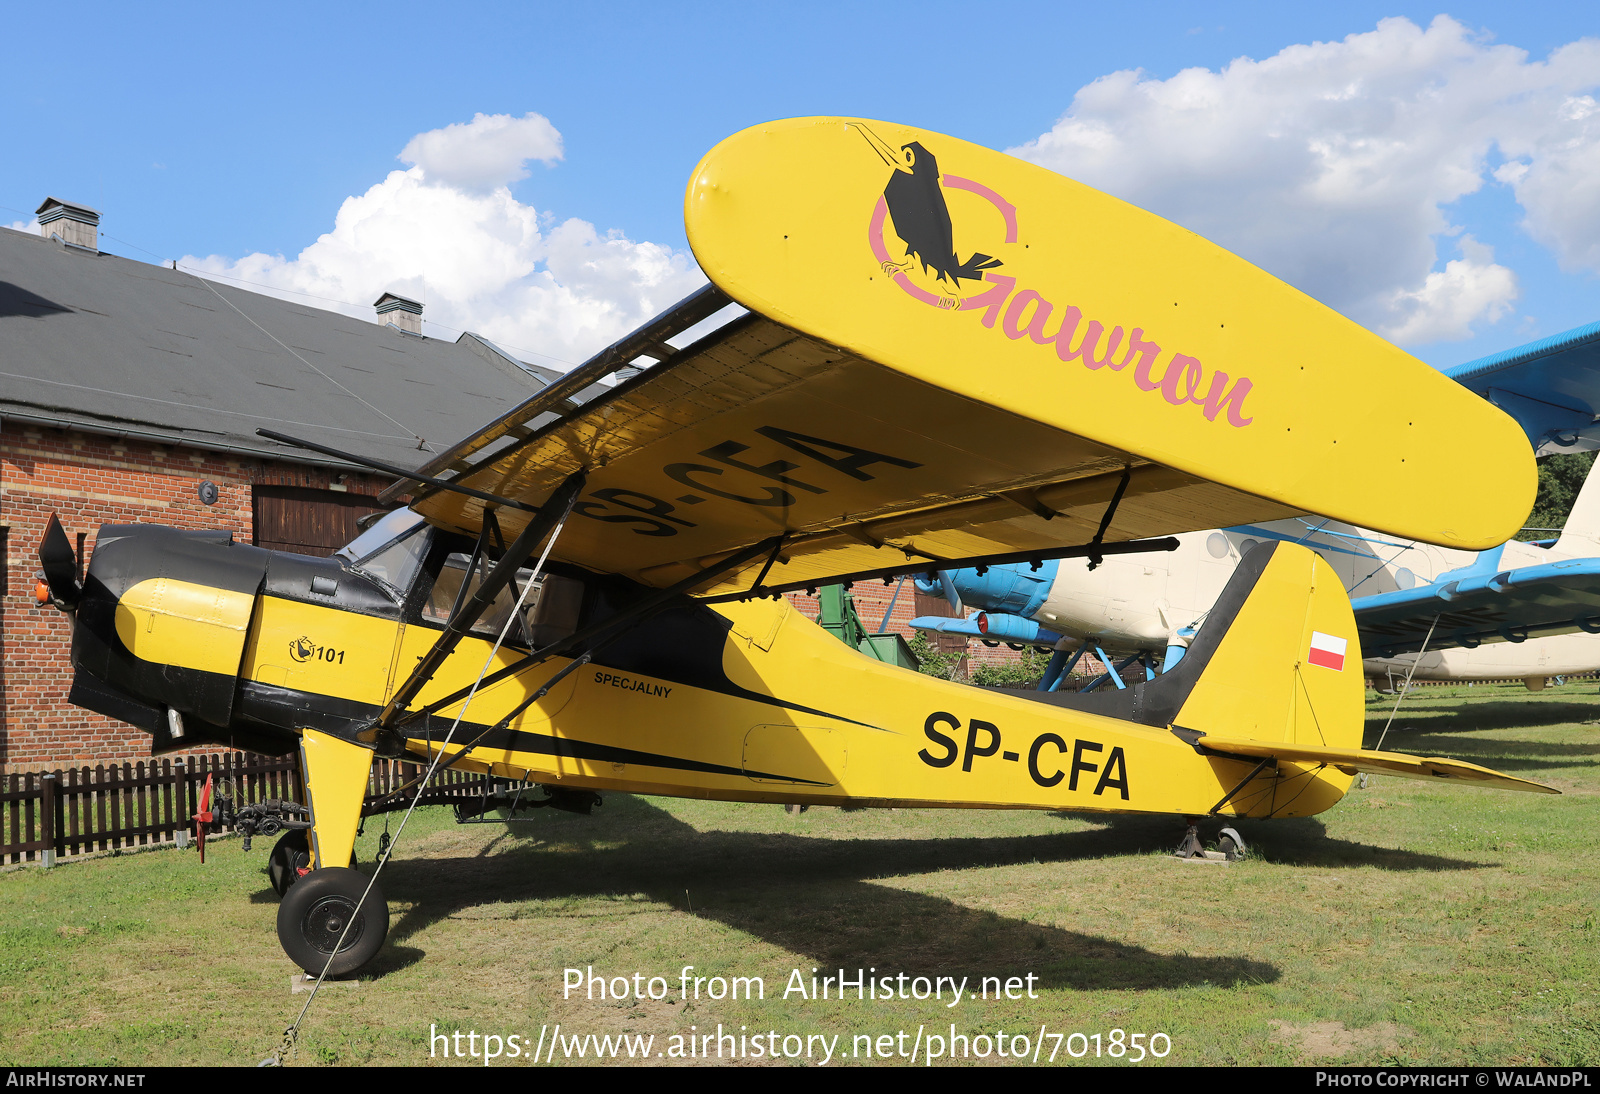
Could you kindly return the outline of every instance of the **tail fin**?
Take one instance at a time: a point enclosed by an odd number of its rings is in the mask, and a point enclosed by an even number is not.
[[[1331,565],[1308,548],[1284,542],[1264,542],[1246,554],[1176,666],[1154,680],[1112,693],[1096,692],[1080,696],[1050,692],[1050,702],[1160,728],[1172,727],[1231,737],[1322,746],[1359,748],[1364,722],[1364,685],[1359,644],[1349,598]]]
[[[1592,467],[1576,498],[1553,552],[1570,557],[1593,557],[1600,554],[1600,476]],[[1600,466],[1598,459],[1595,466]]]
[[[1290,543],[1260,544],[1241,564],[1175,672],[1194,660],[1197,679],[1173,719],[1173,725],[1213,735],[1306,746],[1359,749],[1364,725],[1364,683],[1359,640],[1349,597],[1332,566],[1317,553]]]
[[[1246,777],[1228,811],[1257,816],[1313,815],[1341,798],[1356,771],[1368,771],[1419,779],[1458,779],[1505,789],[1555,793],[1551,788],[1462,762],[1363,750],[1364,686],[1359,641],[1349,598],[1331,564],[1307,548],[1284,542],[1268,542],[1248,551],[1176,667],[1156,679],[1111,695],[1041,696],[1041,700],[1173,731],[1206,755],[1272,764],[1274,775]]]

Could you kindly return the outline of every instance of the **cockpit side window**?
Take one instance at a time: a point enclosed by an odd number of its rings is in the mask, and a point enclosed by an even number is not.
[[[380,581],[402,596],[408,592],[427,556],[433,532],[420,515],[409,509],[400,509],[390,513],[334,555],[354,569]]]
[[[571,579],[547,573],[541,576],[523,598],[515,621],[506,633],[506,643],[519,647],[535,649],[567,636],[576,629],[583,596],[583,584]],[[469,573],[470,553],[457,551],[447,555],[420,612],[422,620],[442,626],[447,622],[458,599],[464,600],[461,589],[465,582],[468,597],[483,580],[492,564],[481,558],[475,572]],[[498,636],[517,607],[518,598],[532,576],[532,568],[525,567],[518,570],[516,580],[499,591],[493,602],[471,629],[472,634],[492,638]]]

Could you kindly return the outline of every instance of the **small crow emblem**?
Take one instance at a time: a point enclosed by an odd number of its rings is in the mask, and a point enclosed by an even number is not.
[[[895,170],[883,194],[897,234],[906,245],[906,254],[919,260],[925,273],[931,267],[936,273],[936,280],[947,284],[945,307],[957,307],[960,299],[955,293],[961,279],[982,280],[983,271],[1003,265],[1001,260],[978,252],[962,263],[955,255],[951,217],[942,191],[937,160],[919,141],[906,144],[896,153],[892,147],[865,126],[851,122],[886,163]],[[909,271],[912,261],[883,263],[885,275]]]

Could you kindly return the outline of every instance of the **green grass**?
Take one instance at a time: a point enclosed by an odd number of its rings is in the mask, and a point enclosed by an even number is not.
[[[326,988],[307,1016],[293,1064],[429,1064],[429,1026],[530,1037],[559,1021],[565,1033],[672,1035],[726,1028],[835,1036],[847,1055],[854,1036],[957,1026],[959,1031],[1166,1032],[1173,1062],[1189,1064],[1410,1063],[1576,1065],[1600,1060],[1600,869],[1590,843],[1600,827],[1600,696],[1589,682],[1534,694],[1512,687],[1425,689],[1405,700],[1385,748],[1467,759],[1562,788],[1561,798],[1380,778],[1316,819],[1240,824],[1256,856],[1229,868],[1179,864],[1166,855],[1182,824],[1167,818],[1092,819],[1059,814],[817,809],[794,817],[775,807],[611,796],[593,818],[540,810],[528,823],[456,826],[441,810],[419,815],[383,879],[392,913],[390,941],[356,987]],[[251,1064],[268,1054],[301,1006],[273,931],[277,903],[263,874],[269,840],[247,853],[230,839],[213,843],[204,868],[193,852],[152,851],[0,873],[0,1064]],[[1035,977],[1039,999],[961,1003],[781,999],[790,970],[840,967],[917,975]],[[563,999],[562,969],[592,966],[608,975],[660,975],[672,983],[671,1002]],[[689,963],[699,976],[763,976],[765,1001],[676,1000],[680,967]],[[1393,698],[1372,700],[1367,745],[1374,745]],[[370,863],[382,820],[369,823],[358,854]]]

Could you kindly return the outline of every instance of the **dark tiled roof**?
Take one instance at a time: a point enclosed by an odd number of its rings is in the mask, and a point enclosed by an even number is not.
[[[77,248],[17,231],[0,229],[0,417],[309,462],[329,462],[316,455],[285,449],[254,434],[262,427],[413,469],[539,390],[558,373],[517,362],[470,333],[453,342],[404,334],[392,328],[211,282],[180,271]]]

